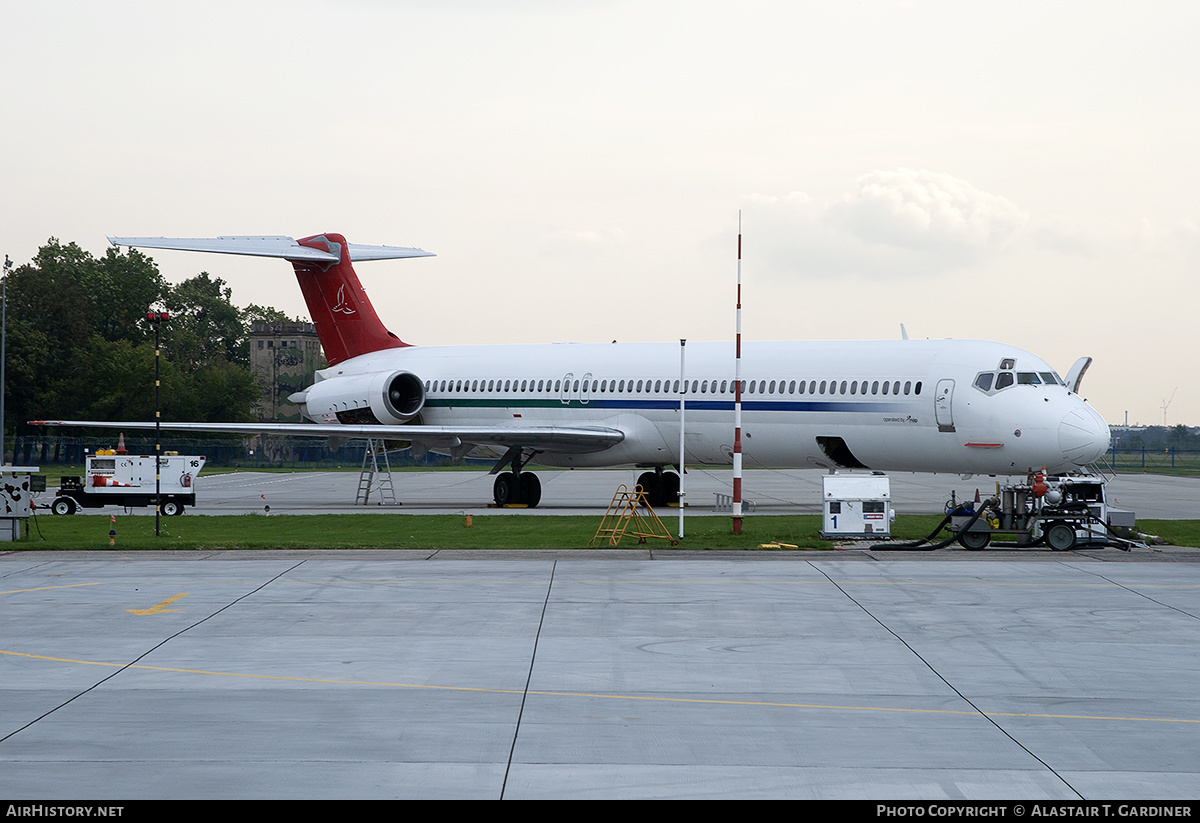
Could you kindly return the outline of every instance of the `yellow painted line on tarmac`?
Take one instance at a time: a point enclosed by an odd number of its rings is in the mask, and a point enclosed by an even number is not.
[[[188,594],[185,592],[173,596],[147,609],[126,609],[126,611],[135,615],[142,616],[180,611],[180,609],[169,609],[165,608]]]
[[[98,582],[52,585],[23,589],[0,591],[0,594],[15,594],[71,588],[106,585],[108,581],[96,581]]]
[[[4,650],[0,650],[1,655],[53,662],[176,673],[317,684],[383,687],[440,691],[503,694],[527,694],[533,696],[563,697],[677,703],[822,710],[972,716],[1132,722],[1200,724],[1199,719],[1080,715],[1002,712],[985,712],[966,710],[813,704],[760,701],[629,695],[579,692],[500,689],[479,687],[445,686],[377,681],[343,680],[190,669],[63,658]]]

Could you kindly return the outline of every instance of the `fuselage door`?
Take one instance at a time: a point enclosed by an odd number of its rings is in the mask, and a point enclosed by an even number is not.
[[[955,432],[952,410],[952,398],[955,380],[947,378],[939,380],[936,387],[935,404],[935,418],[940,432]]]

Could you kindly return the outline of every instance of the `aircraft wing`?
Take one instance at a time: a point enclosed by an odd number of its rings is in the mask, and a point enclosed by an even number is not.
[[[559,453],[589,453],[602,451],[612,447],[624,440],[625,434],[617,429],[601,427],[507,426],[462,427],[419,425],[375,425],[252,423],[181,423],[161,422],[161,429],[167,431],[226,433],[261,435],[339,438],[343,440],[362,438],[413,441],[436,447],[455,447],[465,444],[481,446],[524,447]],[[155,422],[121,422],[66,420],[35,420],[29,424],[51,427],[71,426],[131,430],[154,430]]]
[[[206,252],[280,258],[292,261],[308,261],[334,263],[339,261],[339,255],[330,252],[299,245],[293,238],[284,236],[220,236],[215,238],[109,237],[109,242],[117,246]],[[375,246],[347,243],[351,261],[362,261],[436,256],[429,252],[414,247]]]

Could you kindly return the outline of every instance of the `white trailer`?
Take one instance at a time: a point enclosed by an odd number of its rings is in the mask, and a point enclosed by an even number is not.
[[[111,505],[129,508],[155,505],[155,456],[142,455],[98,454],[87,458],[85,476],[63,476],[51,508],[55,515],[71,515],[79,508],[98,508]],[[164,454],[160,458],[161,513],[169,516],[182,514],[185,507],[194,506],[196,498],[196,480],[207,459],[202,456]]]

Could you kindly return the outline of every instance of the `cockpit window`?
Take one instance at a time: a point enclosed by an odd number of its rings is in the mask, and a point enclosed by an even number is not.
[[[1043,372],[1015,372],[1003,369],[996,372],[980,372],[975,379],[973,385],[976,389],[986,394],[993,394],[1015,385],[1038,386],[1042,385],[1053,386],[1066,386],[1061,377],[1053,371]],[[1004,360],[1001,365],[1012,364],[1013,360]]]

